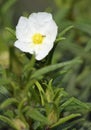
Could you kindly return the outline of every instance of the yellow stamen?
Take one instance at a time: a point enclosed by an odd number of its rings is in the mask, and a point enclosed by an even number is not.
[[[41,44],[43,42],[44,36],[39,33],[37,33],[33,35],[32,39],[34,44]]]

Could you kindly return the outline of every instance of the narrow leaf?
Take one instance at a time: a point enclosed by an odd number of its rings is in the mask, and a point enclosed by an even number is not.
[[[38,89],[40,94],[41,100],[42,105],[44,106],[44,96],[43,98],[44,91],[42,87],[38,81],[35,82],[35,83]]]
[[[11,120],[7,117],[0,115],[0,120],[4,122],[9,125],[9,126],[15,130],[20,130],[16,127],[18,126],[15,126],[12,120]]]
[[[42,87],[38,81],[35,82],[35,83],[37,87],[40,92],[44,93],[44,91]]]
[[[76,106],[77,107],[81,108],[82,111],[82,109],[89,110],[90,108],[89,104],[88,106],[87,103],[84,103],[77,99],[73,97],[71,98],[64,103],[60,106],[60,109],[63,110],[64,108],[71,107],[71,109],[75,109],[70,105],[74,104],[76,110]]]
[[[77,58],[76,59],[69,61],[68,61],[61,63],[56,64],[44,67],[45,68],[40,69],[35,72],[33,73],[35,74],[32,74],[31,78],[37,78],[37,79],[41,77],[39,76],[43,76],[42,75],[55,70],[61,68],[65,66],[72,65],[77,63],[81,63],[81,60]]]
[[[79,29],[88,34],[91,36],[91,24],[83,23],[76,23],[74,24],[77,29]]]
[[[28,116],[37,121],[40,121],[41,123],[48,124],[48,121],[46,117],[40,113],[37,109],[33,108],[27,107],[27,111],[25,112],[27,112],[27,116]]]
[[[3,15],[7,13],[7,12],[10,8],[16,1],[17,0],[11,0],[13,1],[9,0],[7,1],[3,4],[3,5],[1,9],[3,14]]]
[[[18,104],[18,101],[14,98],[9,98],[7,99],[2,103],[0,107],[1,109],[5,108],[10,105],[13,104]]]
[[[35,56],[34,54],[31,58],[31,59],[28,64],[26,64],[24,68],[24,72],[28,72],[29,71],[33,68],[35,61]]]
[[[89,40],[85,48],[86,53],[87,52],[91,50],[91,40]]]
[[[57,42],[67,39],[64,37],[58,37],[55,42],[57,43]]]
[[[51,126],[51,128],[52,128],[59,125],[64,123],[70,120],[70,119],[74,119],[73,118],[81,116],[80,114],[72,114],[66,117],[62,117],[64,118],[59,119],[59,121]]]
[[[6,27],[5,29],[9,32],[15,37],[16,35],[15,36],[15,31],[13,29]]]
[[[72,26],[69,26],[61,32],[59,33],[58,37],[61,37],[62,36],[67,32],[75,26],[70,25]]]

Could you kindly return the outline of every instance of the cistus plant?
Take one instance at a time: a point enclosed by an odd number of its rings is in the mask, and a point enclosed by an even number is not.
[[[10,52],[10,65],[6,68],[0,65],[0,129],[2,130],[6,128],[8,130],[46,130],[55,129],[55,130],[59,129],[63,130],[76,129],[75,125],[80,122],[84,122],[85,118],[83,118],[85,114],[90,111],[90,104],[81,101],[74,97],[72,97],[65,91],[63,79],[59,80],[59,76],[62,77],[74,69],[76,64],[82,64],[83,62],[78,56],[69,61],[59,62],[53,62],[53,58],[56,47],[60,41],[65,40],[64,34],[74,26],[70,26],[58,33],[58,27],[52,17],[52,14],[44,12],[35,13],[31,14],[28,18],[22,16],[19,21],[16,27],[15,33],[10,27],[6,29],[13,34],[14,40],[13,44],[9,44]]]

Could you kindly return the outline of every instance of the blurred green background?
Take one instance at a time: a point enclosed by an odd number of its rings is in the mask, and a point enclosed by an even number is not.
[[[65,34],[66,40],[60,42],[56,48],[53,58],[53,63],[65,61],[67,61],[76,57],[80,57],[81,58],[83,62],[79,65],[73,66],[73,69],[68,73],[64,73],[64,75],[59,74],[59,72],[56,72],[56,76],[52,77],[54,80],[54,85],[59,86],[61,80],[63,86],[69,93],[69,94],[78,98],[83,101],[91,102],[91,6],[91,0],[0,0],[0,63],[3,67],[8,68],[10,64],[10,54],[12,54],[10,51],[11,46],[13,46],[15,39],[12,35],[13,34],[9,33],[6,27],[10,27],[15,30],[15,27],[17,23],[20,16],[22,15],[27,16],[33,12],[47,11],[52,13],[54,18],[56,22],[59,27],[59,32],[60,32],[71,24],[75,27],[69,31],[69,32]],[[90,118],[91,113],[88,113],[86,122],[80,127],[79,126],[79,130],[91,130],[91,116]],[[17,65],[14,69],[16,68],[16,72],[17,70]]]

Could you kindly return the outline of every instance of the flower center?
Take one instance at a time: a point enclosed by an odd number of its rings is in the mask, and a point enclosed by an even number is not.
[[[34,44],[41,44],[43,42],[44,36],[42,34],[38,33],[37,33],[33,35],[32,39]]]

